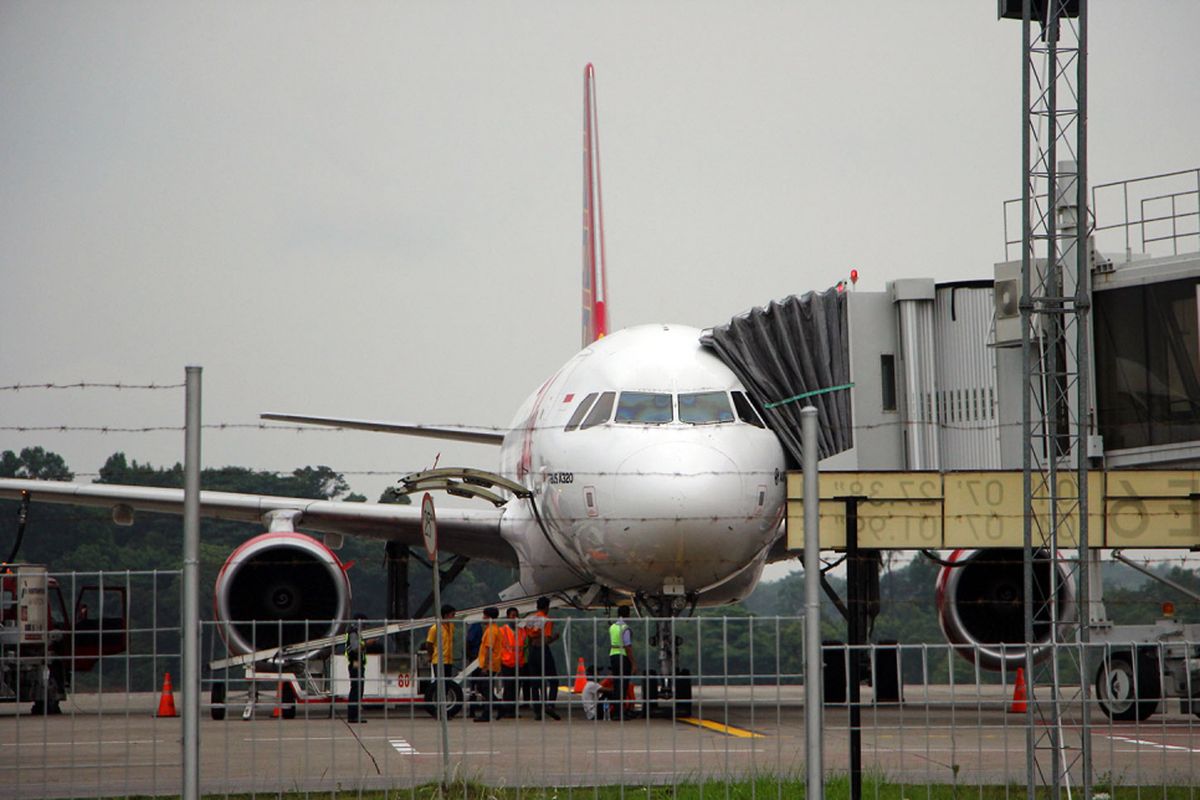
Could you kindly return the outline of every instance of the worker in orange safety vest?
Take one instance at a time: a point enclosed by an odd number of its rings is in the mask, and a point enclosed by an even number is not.
[[[519,613],[517,608],[511,607],[506,610],[507,624],[500,627],[501,679],[503,683],[503,702],[496,719],[517,716],[517,696],[518,682],[521,670],[525,665],[525,632],[518,627]]]
[[[478,655],[479,677],[478,689],[483,698],[483,703],[477,711],[473,709],[471,714],[477,722],[488,722],[496,716],[498,709],[494,708],[496,681],[500,679],[503,666],[502,661],[502,649],[503,627],[497,621],[499,613],[497,607],[486,607],[483,613],[486,624],[481,639]]]
[[[549,615],[550,601],[548,597],[540,597],[537,601],[537,610],[524,620],[521,627],[526,632],[529,644],[528,651],[529,664],[528,668],[535,719],[541,719],[543,714],[555,720],[561,719],[555,708],[559,679],[552,646],[559,636]]]

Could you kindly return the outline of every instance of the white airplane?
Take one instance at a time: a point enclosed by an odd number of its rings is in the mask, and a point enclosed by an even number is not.
[[[649,615],[667,618],[700,604],[728,603],[747,596],[757,583],[774,545],[782,555],[782,518],[785,506],[785,459],[779,440],[765,425],[735,374],[700,342],[701,330],[677,325],[644,325],[606,335],[604,256],[594,108],[594,72],[585,68],[583,349],[546,380],[519,408],[508,431],[430,426],[289,414],[265,414],[267,418],[484,443],[500,446],[499,474],[473,470],[438,470],[406,478],[409,489],[436,488],[493,501],[493,508],[438,507],[440,549],[518,567],[520,580],[502,594],[506,598],[603,588],[610,598],[630,598]],[[416,506],[305,500],[202,491],[201,515],[264,524],[268,530],[234,550],[222,569],[216,583],[216,611],[231,651],[243,653],[293,643],[281,622],[321,620],[322,625],[296,626],[312,636],[334,635],[350,613],[350,585],[334,549],[342,534],[420,545],[420,509]],[[129,521],[136,510],[182,513],[183,495],[178,489],[0,479],[0,498],[15,498],[28,491],[34,501],[110,506],[117,521]],[[659,653],[665,675],[671,671],[669,645]],[[282,629],[283,642],[268,640]]]

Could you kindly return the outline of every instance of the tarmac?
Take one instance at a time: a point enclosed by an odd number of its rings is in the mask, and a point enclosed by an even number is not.
[[[204,715],[201,721],[201,788],[204,793],[307,791],[401,787],[439,781],[445,775],[493,785],[582,786],[613,784],[640,785],[765,775],[803,778],[805,769],[803,686],[706,686],[697,690],[690,720],[651,717],[618,721],[586,720],[577,695],[559,694],[560,721],[534,720],[529,709],[518,719],[479,724],[461,715],[448,722],[449,749],[443,757],[440,724],[418,705],[369,710],[366,725],[346,723],[343,709],[301,707],[293,720],[271,715],[271,706],[260,706],[253,720],[232,712],[221,722]],[[106,694],[69,697],[60,716],[33,717],[25,707],[0,706],[0,797],[24,798],[178,793],[181,785],[182,720],[155,717],[159,699],[153,694]],[[1001,687],[906,687],[903,702],[874,704],[866,689],[861,710],[862,767],[867,773],[916,785],[1026,783],[1027,716],[1011,712]],[[1200,784],[1200,721],[1174,708],[1143,723],[1112,723],[1097,712],[1089,719],[1094,773],[1128,785]],[[850,737],[848,706],[828,705],[823,708],[823,760],[826,775],[849,771]],[[1081,728],[1078,721],[1065,720],[1059,735],[1077,751]],[[1035,740],[1045,742],[1047,730],[1035,705]],[[1038,752],[1043,769],[1050,754]]]

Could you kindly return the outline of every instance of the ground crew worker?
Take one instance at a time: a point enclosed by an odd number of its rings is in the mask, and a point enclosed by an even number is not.
[[[347,659],[350,682],[350,687],[348,701],[347,720],[351,723],[365,723],[366,720],[362,718],[361,705],[363,686],[363,677],[367,661],[365,642],[362,636],[364,614],[359,613],[354,615],[354,624],[347,634],[345,648],[345,654]]]
[[[556,721],[561,719],[554,706],[557,697],[558,685],[558,675],[552,645],[559,637],[555,631],[553,622],[549,617],[550,602],[548,597],[540,597],[537,602],[537,610],[524,620],[523,627],[527,633],[529,645],[529,674],[531,680],[535,719],[540,719],[543,713]]]
[[[610,643],[610,663],[613,675],[616,704],[617,720],[623,719],[625,714],[625,703],[628,680],[637,670],[633,653],[631,632],[626,621],[630,614],[630,606],[620,606],[617,610],[617,620],[609,627]]]
[[[495,694],[495,681],[499,679],[502,671],[502,626],[497,622],[499,610],[495,607],[486,607],[483,613],[486,625],[483,631],[478,654],[478,661],[482,694],[485,704],[478,712],[471,711],[477,722],[487,722],[496,717],[498,709],[493,709]]]
[[[501,655],[501,678],[503,682],[503,704],[496,718],[513,717],[517,716],[517,703],[518,677],[525,660],[524,648],[525,642],[525,632],[517,628],[519,613],[517,608],[511,607],[506,610],[507,623],[500,627]]]
[[[448,604],[443,604],[440,610],[441,624],[430,626],[424,646],[429,655],[434,679],[443,683],[454,675],[454,661],[453,650],[455,625],[453,621],[456,611],[454,607]],[[439,627],[441,640],[439,649],[438,639]]]
[[[430,653],[430,658],[435,677],[442,679],[453,675],[453,649],[455,625],[453,621],[457,610],[452,606],[447,604],[441,607],[441,648],[439,652],[437,641],[438,626],[434,625],[429,628],[425,645],[426,650]]]

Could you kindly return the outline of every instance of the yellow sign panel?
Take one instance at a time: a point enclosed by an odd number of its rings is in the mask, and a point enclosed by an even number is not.
[[[1023,542],[1023,481],[1021,473],[1006,472],[947,473],[945,481],[944,537],[943,548],[1020,547]]]
[[[1049,539],[1053,527],[1050,512],[1049,485],[1040,475],[1034,475],[1032,500],[1026,503],[1022,473],[1009,471],[950,473],[946,475],[945,548],[1022,547],[1024,540],[1024,517],[1027,504],[1033,512],[1032,538],[1036,543]],[[1074,547],[1078,545],[1079,525],[1079,495],[1076,474],[1072,472],[1057,475],[1057,502],[1060,516],[1055,534],[1060,547]],[[1103,473],[1090,471],[1088,480],[1089,494],[1089,542],[1099,547],[1103,540],[1103,511],[1097,502],[1103,495]]]
[[[819,480],[820,514],[820,539],[822,546],[835,549],[846,547],[845,498],[860,497],[858,505],[858,546],[866,548],[889,549],[939,548],[942,538],[941,510],[942,474],[934,472],[898,472],[844,473],[821,473]],[[792,472],[789,476],[788,548],[803,549],[803,476]]]
[[[822,548],[840,549],[845,547],[845,530],[844,515],[844,504],[836,501],[821,501],[819,505],[819,538]],[[789,549],[802,550],[804,546],[804,517],[802,500],[788,499],[788,517],[786,526]]]
[[[1026,507],[1033,513],[1033,541],[1043,541],[1051,535],[1050,489],[1041,475],[1034,475],[1032,498],[1027,500],[1020,471],[982,471],[974,472],[823,472],[819,479],[821,547],[840,550],[846,546],[846,507],[851,498],[857,498],[859,547],[887,549],[1022,547]],[[1200,547],[1200,471],[1091,471],[1088,475],[1088,540],[1091,547]],[[1059,547],[1077,546],[1080,508],[1075,472],[1063,472],[1057,476],[1056,499],[1060,516],[1055,527]],[[803,475],[797,472],[788,474],[788,547],[798,550],[803,548]]]
[[[1106,491],[1103,508],[1107,520],[1106,547],[1192,547],[1200,545],[1200,471],[1112,471],[1106,475]]]

